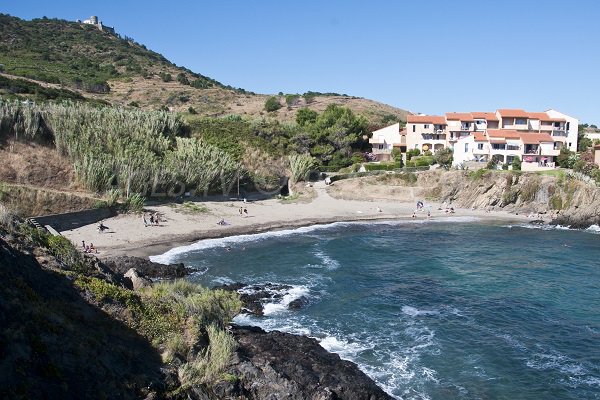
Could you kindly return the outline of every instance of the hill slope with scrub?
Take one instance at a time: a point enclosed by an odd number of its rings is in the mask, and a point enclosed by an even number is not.
[[[405,120],[407,111],[370,100],[342,94],[310,92],[298,95],[276,95],[280,107],[270,113],[265,110],[265,104],[269,96],[258,94],[221,83],[216,80],[172,63],[163,56],[148,49],[131,38],[99,30],[93,26],[64,20],[41,18],[28,21],[0,13],[0,70],[4,75],[0,82],[0,95],[41,100],[48,98],[80,98],[117,105],[127,105],[154,110],[165,108],[180,112],[191,110],[201,115],[212,116],[238,115],[250,118],[269,118],[289,122],[294,120],[298,108],[307,107],[322,112],[331,104],[343,105],[365,116],[372,124],[380,125],[399,120]]]

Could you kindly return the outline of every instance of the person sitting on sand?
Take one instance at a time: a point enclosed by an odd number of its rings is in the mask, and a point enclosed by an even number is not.
[[[246,216],[248,216],[248,211],[246,207],[244,207],[243,211]]]
[[[229,224],[223,219],[222,219],[216,224],[224,226]]]
[[[102,221],[99,223],[98,230],[101,234],[104,231],[110,229],[102,223],[104,222]]]

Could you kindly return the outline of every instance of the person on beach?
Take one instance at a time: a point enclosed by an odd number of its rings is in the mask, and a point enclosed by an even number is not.
[[[382,209],[379,207],[377,207],[377,212],[380,213],[382,212]]]
[[[412,215],[412,218],[416,218],[416,211],[414,211]]]
[[[157,211],[154,216],[155,225],[158,226],[160,221],[159,215]]]
[[[246,207],[245,208],[244,206],[243,211],[246,216],[248,216],[248,211]]]
[[[154,215],[152,214],[150,214],[150,225],[153,225],[154,223]]]
[[[429,210],[427,213],[427,218],[430,219],[431,217],[431,213]]]
[[[146,213],[143,213],[143,222],[145,227],[149,226],[148,225],[146,217]]]
[[[102,222],[101,220],[98,226],[98,231],[101,233],[105,232],[104,231],[104,230],[108,230],[109,228],[103,224],[103,220]]]
[[[238,211],[239,211],[240,216],[243,217],[243,207],[240,207]]]
[[[85,246],[85,241],[82,240],[82,248],[85,249],[86,245]]]

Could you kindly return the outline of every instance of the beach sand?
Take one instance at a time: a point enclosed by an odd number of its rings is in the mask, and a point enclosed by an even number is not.
[[[308,188],[310,201],[285,202],[275,199],[245,202],[236,200],[216,201],[200,201],[194,204],[208,208],[205,212],[192,211],[181,204],[171,204],[145,207],[146,213],[159,213],[162,222],[157,226],[145,226],[141,214],[124,214],[102,221],[109,229],[99,234],[96,223],[72,230],[62,231],[61,234],[69,239],[81,249],[83,240],[87,244],[93,243],[98,252],[97,256],[101,258],[112,256],[124,255],[144,257],[161,254],[174,247],[186,245],[202,239],[263,232],[267,231],[343,221],[411,219],[415,208],[416,201],[393,201],[388,199],[358,200],[346,200],[330,196],[324,183],[318,181],[312,188]],[[431,219],[451,217],[475,217],[482,220],[528,221],[527,217],[500,211],[489,212],[456,208],[454,214],[448,214],[439,209],[441,204],[424,200],[425,208],[416,214],[419,220],[428,220],[427,211],[431,211]],[[239,210],[241,206],[247,208],[248,214],[240,215]],[[227,225],[217,224],[223,218]]]

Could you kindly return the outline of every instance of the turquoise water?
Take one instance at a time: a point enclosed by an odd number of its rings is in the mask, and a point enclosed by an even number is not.
[[[268,305],[265,318],[238,316],[237,322],[317,337],[325,348],[355,362],[385,390],[397,399],[600,399],[600,235],[594,233],[484,224],[459,218],[440,221],[399,222],[364,224],[339,224],[266,234],[205,241],[158,256],[159,261],[181,261],[200,270],[190,278],[208,286],[229,282],[263,283],[270,282],[293,285],[282,300]],[[286,303],[304,295],[310,303],[300,311],[287,310]]]

